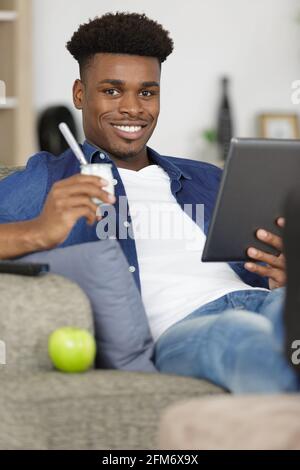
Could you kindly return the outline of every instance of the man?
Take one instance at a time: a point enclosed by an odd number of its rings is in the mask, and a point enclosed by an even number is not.
[[[105,15],[81,26],[66,46],[80,65],[80,77],[73,85],[74,106],[82,111],[86,139],[82,150],[90,163],[111,163],[116,184],[116,198],[111,198],[105,191],[105,181],[96,177],[79,175],[79,164],[70,150],[57,158],[45,153],[37,154],[29,160],[26,170],[8,177],[0,185],[0,220],[3,224],[1,232],[2,259],[40,250],[97,240],[97,207],[90,198],[97,197],[114,206],[121,220],[116,233],[143,298],[152,333],[156,344],[154,360],[158,370],[208,379],[235,392],[297,390],[298,382],[282,353],[282,337],[281,318],[285,267],[284,256],[275,257],[250,248],[249,253],[254,261],[245,265],[238,263],[201,263],[201,255],[220,179],[220,170],[211,165],[186,159],[161,156],[146,145],[155,128],[159,113],[161,64],[173,50],[173,44],[167,32],[159,25],[144,15],[119,13]],[[157,228],[157,220],[164,221],[172,219],[174,233],[179,225],[184,226],[185,238],[172,236],[162,237],[160,223],[153,236],[141,237],[136,236],[145,225]],[[260,230],[257,235],[267,244],[282,249],[282,238]],[[182,210],[184,205],[204,204],[204,228],[196,217],[195,210],[188,214]],[[120,196],[127,196],[130,212],[124,216],[120,208]],[[134,233],[135,239],[119,235],[123,228]],[[267,262],[266,266],[254,262]],[[98,225],[106,222],[104,217]]]

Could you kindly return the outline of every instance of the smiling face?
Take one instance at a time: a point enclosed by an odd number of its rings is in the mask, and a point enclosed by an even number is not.
[[[82,80],[76,80],[73,89],[73,95],[74,103],[77,109],[82,109],[83,117],[83,124],[85,135],[88,141],[108,152],[120,167],[125,162],[133,164],[138,162],[147,164],[146,144],[154,131],[158,119],[160,104],[159,94],[160,76],[160,65],[158,59],[150,57],[120,54],[99,53],[95,55],[89,64],[85,67]]]

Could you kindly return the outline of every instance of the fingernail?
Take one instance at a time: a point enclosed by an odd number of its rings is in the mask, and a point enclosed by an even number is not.
[[[257,250],[253,248],[250,248],[249,251],[249,255],[252,256],[256,256],[257,254]]]
[[[111,195],[110,196],[109,194],[108,199],[110,202],[115,202],[116,198],[115,200],[115,196]]]
[[[277,222],[278,222],[278,224],[283,226],[285,221],[286,220],[282,217],[280,217]]]
[[[265,230],[261,229],[259,229],[257,233],[257,235],[261,238],[266,238],[267,236],[267,232]]]
[[[253,269],[254,265],[251,263],[245,263],[245,268],[248,269]]]

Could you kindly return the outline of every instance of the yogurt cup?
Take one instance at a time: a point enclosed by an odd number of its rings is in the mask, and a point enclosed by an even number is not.
[[[87,175],[91,175],[101,177],[108,181],[108,185],[104,186],[102,189],[113,195],[115,194],[114,181],[112,170],[112,164],[106,163],[95,163],[93,164],[89,164],[81,165],[81,174]],[[92,200],[95,204],[108,204],[97,198],[93,197]]]

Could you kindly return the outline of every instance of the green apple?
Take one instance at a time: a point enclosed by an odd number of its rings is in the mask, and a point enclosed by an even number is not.
[[[49,356],[56,368],[65,372],[82,372],[88,370],[94,363],[96,352],[96,343],[94,337],[86,330],[74,327],[61,327],[53,332],[49,337],[48,344],[48,350]]]

